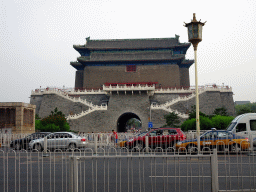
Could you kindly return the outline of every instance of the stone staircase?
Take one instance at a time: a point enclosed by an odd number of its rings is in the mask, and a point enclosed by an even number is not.
[[[67,120],[76,119],[80,118],[86,115],[95,111],[102,110],[107,110],[107,105],[100,105],[102,106],[92,104],[92,102],[88,102],[86,99],[82,99],[79,97],[77,98],[69,96],[70,93],[61,91],[62,90],[54,89],[48,89],[50,90],[45,89],[44,90],[39,92],[40,91],[32,91],[31,95],[40,95],[51,94],[55,94],[61,97],[73,102],[77,102],[87,106],[89,109],[85,111],[83,111],[79,114],[72,115],[68,115],[66,118]]]
[[[171,109],[171,106],[179,102],[182,102],[187,101],[192,99],[196,96],[195,91],[196,90],[189,88],[191,89],[186,90],[182,89],[178,90],[174,89],[173,90],[169,89],[163,90],[165,89],[161,89],[157,91],[154,92],[157,93],[174,93],[172,92],[181,93],[191,93],[191,95],[183,97],[180,97],[180,96],[177,98],[160,105],[155,104],[151,104],[151,110],[164,110],[171,113],[172,112],[176,113],[179,117],[188,119],[187,118],[190,116],[184,113],[180,113],[179,111]],[[232,88],[219,87],[217,86],[215,87],[201,87],[198,91],[199,95],[207,91],[213,91],[228,92],[232,92]]]

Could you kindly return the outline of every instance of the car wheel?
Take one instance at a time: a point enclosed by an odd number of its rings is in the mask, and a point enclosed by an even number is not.
[[[76,144],[74,143],[70,143],[68,149],[71,150],[75,150],[76,148]]]
[[[20,150],[21,148],[20,144],[18,143],[17,142],[14,146],[15,151],[16,150]]]
[[[240,147],[239,144],[233,144],[229,146],[229,151],[232,152],[238,152]]]
[[[187,152],[189,153],[193,153],[197,152],[197,147],[194,145],[189,145],[185,148],[187,148]]]
[[[42,147],[41,144],[37,143],[39,144],[35,144],[34,147],[34,149],[40,152],[42,151]]]
[[[144,143],[138,142],[135,147],[138,151],[142,151],[144,147],[143,144]]]

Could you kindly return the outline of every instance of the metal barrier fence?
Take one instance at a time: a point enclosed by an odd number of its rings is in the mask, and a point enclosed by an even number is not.
[[[256,191],[256,161],[252,138],[238,138],[225,134],[209,137],[205,134],[199,153],[195,144],[192,139],[189,145],[176,147],[184,138],[174,134],[167,135],[146,136],[144,143],[137,142],[138,136],[135,134],[119,134],[119,142],[115,144],[115,140],[110,133],[106,134],[101,133],[95,134],[82,134],[81,137],[73,134],[73,136],[63,133],[48,137],[49,135],[43,138],[40,142],[30,141],[24,145],[29,140],[22,140],[19,149],[13,151],[15,141],[13,140],[23,138],[24,135],[12,135],[9,137],[0,137],[1,141],[4,145],[0,150],[0,191],[84,191],[202,191],[229,191],[234,190],[239,191]],[[130,141],[137,141],[130,145],[126,143]],[[41,148],[36,147],[35,143],[40,144]],[[30,142],[32,144],[30,150],[28,147]],[[11,143],[13,148],[9,148]]]
[[[119,134],[117,142],[111,133],[80,134],[80,136],[73,133],[55,133],[51,135],[36,134],[32,137],[21,134],[17,135],[13,134],[0,134],[0,143],[5,150],[10,148],[18,150],[25,149],[23,150],[29,151],[33,150],[38,151],[46,150],[55,151],[55,150],[62,151],[77,149],[78,150],[83,150],[87,148],[92,148],[96,151],[98,147],[105,148],[115,147],[116,149],[124,147],[134,151],[140,151],[144,148],[153,150],[156,149],[170,151],[186,152],[184,151],[193,152],[197,149],[197,144],[196,140],[188,139],[188,136],[183,134],[173,133],[158,135],[156,130],[149,135],[145,133],[140,133],[140,135],[132,133],[127,134]],[[233,134],[225,132],[218,132],[215,136],[212,131],[203,135],[201,142],[200,150],[209,151],[215,148],[220,152],[231,151],[229,152],[245,151],[245,152],[253,150],[253,139],[249,137],[234,136]],[[186,144],[182,142],[186,139]],[[38,139],[43,138],[45,139]]]
[[[99,144],[100,143],[104,143],[111,142],[111,139],[112,133],[84,133],[81,132],[78,134],[82,137],[86,138],[89,142],[93,142],[95,138],[98,139]],[[28,134],[9,134],[0,133],[0,142],[2,145],[3,146],[9,146],[11,141],[14,140],[24,138],[30,135]],[[130,132],[128,133],[117,133],[118,135],[118,139],[119,141],[123,141],[138,135],[142,132],[134,133]],[[196,138],[196,132],[194,131],[187,131],[189,132],[185,132],[187,139],[192,139]],[[206,131],[202,130],[201,133],[203,133]]]
[[[113,142],[112,133],[79,133],[80,136],[84,138],[86,138],[89,143],[94,143],[95,138],[96,139],[98,143],[98,145],[102,146],[103,145],[108,145]],[[1,134],[0,132],[0,142],[1,146],[8,147],[10,146],[11,142],[11,141],[28,137],[30,135],[28,134]],[[133,133],[129,132],[131,133],[118,133],[118,142],[129,140],[129,139],[137,136],[142,133],[138,132],[139,133]],[[186,138],[189,139],[195,139],[196,137],[196,132],[194,131],[188,131],[190,132],[185,132]],[[201,133],[202,133],[206,132],[202,130]],[[40,138],[40,137],[41,136],[37,137]]]
[[[217,151],[215,148],[212,153],[200,154],[186,154],[164,151],[158,152],[158,150],[150,151],[147,154],[145,149],[141,152],[134,152],[125,148],[107,148],[109,149],[98,148],[97,151],[88,148],[80,152],[70,151],[58,151],[45,153],[43,152],[28,152],[24,150],[17,151],[13,150],[6,151],[0,150],[0,192],[15,191],[54,191],[87,191],[91,192],[98,191],[179,191],[247,191],[256,191],[256,161],[254,152],[240,153],[242,152],[231,153],[227,152],[217,155]]]
[[[211,191],[218,192],[218,177],[216,173],[217,167],[216,154],[209,155],[205,156],[195,155],[180,156],[176,155],[165,155],[158,154],[131,156],[124,155],[90,156],[70,156],[70,191],[78,192],[79,191],[153,191]]]

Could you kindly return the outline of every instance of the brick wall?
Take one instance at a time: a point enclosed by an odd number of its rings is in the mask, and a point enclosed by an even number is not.
[[[189,71],[189,68],[182,68],[178,69],[180,70],[180,86],[186,88],[186,87],[190,87]]]
[[[75,87],[78,88],[83,88],[83,75],[84,71],[83,70],[79,70],[77,71],[76,72],[75,83]]]
[[[137,69],[136,72],[126,72],[126,65],[120,66],[88,66],[84,68],[84,80],[83,85],[87,88],[101,88],[104,83],[108,82],[112,83],[139,82],[158,82],[163,87],[171,87],[180,86],[180,76],[179,69],[178,65],[137,65]]]

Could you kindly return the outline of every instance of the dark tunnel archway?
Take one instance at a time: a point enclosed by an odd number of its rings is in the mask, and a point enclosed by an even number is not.
[[[138,119],[140,121],[141,121],[139,117],[135,114],[130,112],[128,112],[123,114],[118,118],[117,125],[117,132],[127,132],[126,125],[127,121],[133,118]]]

